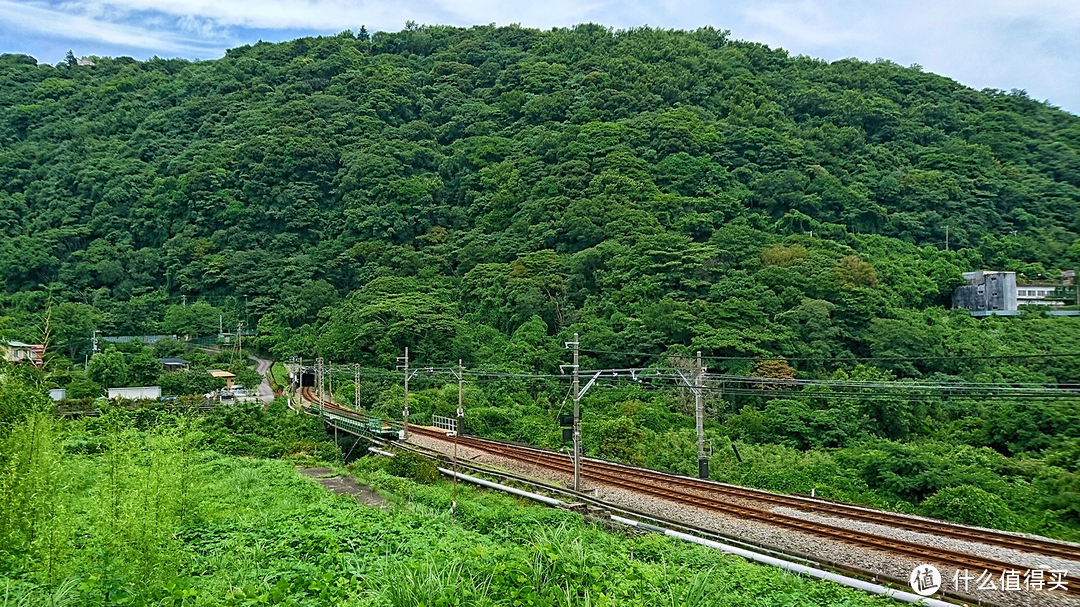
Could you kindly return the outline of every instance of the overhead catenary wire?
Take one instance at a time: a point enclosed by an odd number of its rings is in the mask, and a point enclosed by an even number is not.
[[[872,400],[897,399],[913,401],[935,401],[946,399],[1014,400],[1019,399],[1065,399],[1080,398],[1080,384],[1053,384],[1012,382],[1004,383],[939,381],[935,382],[903,380],[890,382],[797,378],[781,378],[712,373],[705,376],[707,383],[703,388],[706,392],[720,392],[733,396],[821,398]],[[609,385],[631,383],[650,390],[668,390],[680,387],[683,376],[665,367],[641,367],[637,368],[586,370],[581,372],[583,376],[596,375],[596,380]],[[470,384],[486,384],[509,381],[565,381],[571,378],[569,374],[517,373],[499,370],[470,369],[464,381]],[[353,365],[328,365],[326,373],[347,373],[353,377],[361,376],[394,381],[400,377],[401,372],[377,368],[357,368]],[[453,375],[454,368],[442,365],[416,366],[416,380],[438,381],[440,375]]]
[[[1076,353],[1056,353],[993,355],[967,355],[913,356],[844,357],[791,357],[767,354],[751,356],[724,356],[720,355],[702,356],[703,359],[714,360],[749,361],[769,361],[773,360],[834,362],[839,363],[859,361],[909,361],[932,360],[990,360],[1052,358],[1080,358],[1080,352]],[[581,352],[585,353],[662,358],[671,357],[691,357],[691,353],[673,352],[631,352],[582,348]]]

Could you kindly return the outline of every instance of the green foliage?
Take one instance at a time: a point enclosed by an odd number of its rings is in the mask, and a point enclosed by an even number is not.
[[[394,457],[387,459],[384,466],[387,472],[396,476],[407,478],[422,484],[430,484],[439,479],[439,473],[433,461],[409,451],[398,451]]]
[[[11,427],[0,439],[0,531],[0,560],[8,569],[22,561],[40,569],[46,579],[53,580],[58,576],[70,539],[71,530],[57,524],[57,519],[65,516],[65,504],[54,499],[54,492],[65,480],[61,466],[62,451],[58,423],[45,413],[31,413],[27,418]]]
[[[84,379],[73,381],[66,387],[66,396],[70,399],[74,399],[97,398],[105,395],[106,391],[99,383]]]
[[[318,417],[294,414],[281,400],[275,400],[266,410],[256,403],[239,403],[232,406],[215,408],[207,414],[200,429],[205,433],[207,447],[224,454],[263,457],[295,456],[300,458],[320,455],[329,460],[339,456],[332,444],[325,445],[326,436]]]
[[[104,352],[97,353],[90,359],[87,369],[88,379],[106,388],[120,387],[128,385],[129,369],[123,353],[116,349],[109,349]]]
[[[601,457],[624,461],[637,465],[642,465],[645,461],[643,450],[643,443],[647,436],[647,432],[632,418],[619,416],[615,418],[598,420],[587,426],[588,430],[587,435],[590,445],[595,445],[594,452]]]
[[[380,490],[392,485],[413,500],[388,509],[368,508],[298,475],[292,463],[226,456],[197,449],[204,436],[190,420],[169,419],[147,431],[138,431],[118,414],[69,424],[44,417],[22,423],[0,452],[0,477],[5,497],[0,525],[0,599],[10,604],[76,605],[89,607],[210,604],[232,606],[479,604],[494,605],[639,604],[742,605],[781,595],[791,602],[871,606],[880,601],[830,583],[806,582],[700,547],[657,536],[612,535],[568,512],[532,506],[505,495],[459,486],[455,515],[447,514],[452,492],[447,483],[423,484],[387,474],[377,465],[355,465],[364,480]],[[104,450],[96,454],[63,454],[58,438],[66,433],[76,440],[99,439]],[[14,475],[11,466],[24,466]]]
[[[230,367],[230,371],[236,375],[235,383],[248,389],[253,390],[263,381],[263,376],[252,367],[242,364],[238,364]]]
[[[226,383],[223,379],[213,377],[203,369],[196,369],[184,371],[162,373],[159,377],[159,381],[163,394],[183,396],[184,395],[202,395],[225,387]]]
[[[1015,516],[1006,503],[1000,497],[973,486],[965,485],[940,489],[920,505],[920,512],[928,516],[975,525],[1011,529],[1015,524]]]
[[[159,376],[162,374],[162,365],[157,358],[148,353],[144,352],[134,357],[131,362],[129,370],[129,380],[132,385],[139,386],[148,386],[157,385]]]
[[[48,412],[50,408],[50,404],[46,396],[42,391],[37,389],[26,379],[18,374],[14,368],[4,361],[0,361],[0,440],[11,431],[12,427],[28,416]]]
[[[222,327],[259,327],[253,344],[281,361],[293,355],[390,368],[406,346],[421,365],[453,362],[509,372],[557,374],[571,334],[580,333],[586,368],[669,364],[666,355],[704,351],[714,372],[834,380],[1072,384],[1080,377],[1080,358],[997,358],[1080,350],[1080,325],[1038,315],[978,319],[946,307],[965,270],[1012,269],[1022,279],[1054,278],[1080,261],[1080,119],[1018,93],[968,89],[946,78],[881,60],[824,62],[741,41],[717,31],[610,30],[593,24],[541,32],[516,26],[429,27],[410,24],[401,32],[352,33],[240,47],[213,61],[97,59],[94,69],[42,65],[16,54],[0,57],[0,301],[6,338],[49,341],[49,369],[13,371],[27,382],[0,386],[0,420],[6,429],[43,404],[44,387],[65,384],[73,398],[127,383],[150,383],[156,372],[140,343],[95,354],[85,379],[56,355],[81,363],[95,329],[114,334],[214,335]],[[731,392],[707,405],[707,431],[717,445],[736,439],[757,464],[722,466],[725,479],[781,490],[822,489],[830,495],[909,510],[943,490],[970,485],[1003,499],[1023,527],[1069,536],[1080,522],[1075,448],[1080,418],[1068,402],[869,397],[781,385],[764,397]],[[650,394],[621,386],[611,392],[592,391],[582,403],[587,452],[687,472],[695,453],[687,394]],[[556,446],[566,387],[554,381],[510,381],[467,388],[467,426],[480,435]],[[241,409],[235,419],[210,417],[216,449],[244,455],[318,454],[323,437],[287,425],[260,435],[261,413]],[[203,371],[235,364],[163,339],[152,356],[185,356],[195,369],[159,377],[167,394],[198,395],[221,386]],[[417,378],[410,406],[421,421],[456,410],[455,387]],[[403,398],[399,387],[366,378],[360,386],[362,404],[378,415],[397,418]],[[233,367],[243,385],[257,380],[248,368]]]

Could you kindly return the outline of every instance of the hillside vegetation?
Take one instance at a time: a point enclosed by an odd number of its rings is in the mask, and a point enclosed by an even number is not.
[[[336,359],[375,362],[409,345],[424,356],[455,357],[453,336],[492,328],[507,336],[536,314],[552,334],[572,325],[615,350],[650,350],[685,342],[713,353],[868,354],[883,347],[874,317],[903,318],[945,303],[962,270],[985,267],[1020,271],[1032,277],[1079,263],[1080,119],[1016,93],[971,90],[943,77],[887,62],[825,62],[730,39],[723,31],[612,30],[585,25],[546,32],[515,27],[414,27],[361,40],[350,34],[236,48],[217,61],[98,59],[95,68],[39,65],[27,56],[5,55],[0,62],[0,280],[10,307],[40,313],[46,287],[70,304],[55,322],[80,325],[59,337],[73,357],[88,346],[83,323],[119,333],[206,332],[217,327],[217,310],[168,314],[183,293],[278,334],[281,353],[318,351]],[[326,322],[353,326],[349,337],[313,330]],[[943,251],[947,225],[952,252]]]
[[[533,506],[498,492],[482,492],[462,483],[454,494],[448,483],[422,484],[387,473],[368,457],[357,474],[390,500],[381,509],[360,504],[350,495],[336,495],[297,474],[295,464],[310,464],[319,447],[313,440],[324,434],[317,418],[290,413],[280,401],[265,412],[260,408],[219,409],[202,419],[181,408],[146,410],[134,415],[115,409],[96,419],[59,420],[36,411],[17,419],[0,416],[0,603],[7,606],[131,607],[341,607],[637,605],[733,606],[814,604],[841,607],[884,607],[895,602],[831,583],[801,578],[713,550],[661,536],[611,532],[570,512]],[[270,448],[287,460],[256,459]],[[4,412],[12,394],[0,392],[0,412]],[[44,411],[43,396],[24,401]],[[452,495],[458,498],[458,510],[449,514]]]
[[[243,323],[259,328],[254,344],[282,359],[295,354],[389,369],[406,346],[421,364],[452,362],[513,372],[556,373],[572,333],[580,333],[585,365],[620,366],[656,362],[661,353],[703,351],[713,371],[852,380],[947,380],[1048,383],[1080,381],[1078,357],[996,357],[1080,352],[1078,320],[1037,315],[981,320],[948,309],[950,293],[969,269],[1015,270],[1025,279],[1052,278],[1080,263],[1080,119],[1018,92],[976,91],[943,77],[888,62],[821,61],[730,38],[722,31],[612,30],[594,25],[548,31],[488,26],[467,28],[409,26],[404,31],[303,39],[241,47],[212,62],[97,57],[95,67],[46,66],[18,54],[0,57],[0,285],[7,332],[22,339],[50,339],[52,355],[82,361],[92,333],[201,335]],[[1080,421],[1073,403],[1053,400],[860,398],[812,393],[712,396],[708,413],[718,478],[1071,537],[1080,523]],[[694,465],[693,426],[685,395],[623,388],[590,394],[586,402],[586,450],[595,454],[684,471]],[[470,385],[470,427],[483,434],[557,445],[556,417],[567,386],[553,382]],[[362,388],[363,405],[395,419],[401,412],[400,387],[373,379]],[[418,382],[414,413],[453,415],[457,390]],[[728,441],[743,442],[747,463],[734,462]],[[333,383],[352,402],[352,374]],[[51,381],[80,381],[76,371]]]

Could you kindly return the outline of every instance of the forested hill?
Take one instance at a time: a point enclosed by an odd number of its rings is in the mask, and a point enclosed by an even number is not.
[[[8,333],[31,338],[52,292],[49,330],[68,356],[82,358],[91,329],[127,334],[217,331],[219,314],[260,327],[262,343],[279,355],[319,353],[333,360],[385,364],[406,345],[428,361],[457,359],[550,370],[562,355],[559,335],[579,331],[586,346],[603,351],[661,352],[678,343],[721,357],[775,354],[824,360],[857,356],[940,356],[1076,350],[1079,334],[1068,319],[979,321],[945,310],[962,271],[984,268],[1017,270],[1030,279],[1080,265],[1080,119],[1017,92],[976,91],[943,77],[888,62],[822,61],[730,39],[721,31],[617,30],[586,25],[544,32],[516,27],[414,27],[398,32],[311,38],[241,47],[212,62],[95,57],[95,66],[41,65],[23,54],[0,56],[0,277]],[[900,375],[965,371],[945,362],[891,365]],[[811,361],[795,364],[803,372],[828,372]]]

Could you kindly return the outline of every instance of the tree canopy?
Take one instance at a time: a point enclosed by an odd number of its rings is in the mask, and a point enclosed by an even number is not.
[[[94,328],[112,333],[196,335],[238,326],[259,327],[261,344],[282,356],[314,353],[345,362],[384,364],[406,345],[429,359],[479,358],[475,344],[509,342],[519,328],[539,320],[549,338],[579,330],[597,350],[659,353],[677,343],[715,355],[839,359],[901,352],[907,355],[1016,349],[1018,341],[978,341],[976,324],[943,311],[962,271],[983,268],[1013,270],[1028,278],[1051,277],[1080,263],[1080,119],[1016,91],[973,90],[944,77],[885,61],[822,61],[731,38],[726,31],[614,30],[592,24],[542,31],[513,26],[414,26],[398,32],[352,33],[238,47],[213,62],[95,57],[95,66],[42,65],[23,55],[0,56],[0,296],[11,327],[26,331],[50,309],[65,356],[82,358]],[[1029,323],[1020,342],[1033,348],[1058,339],[1059,325]],[[892,367],[900,376],[968,371],[946,362]],[[812,361],[792,362],[800,373],[832,371]]]

